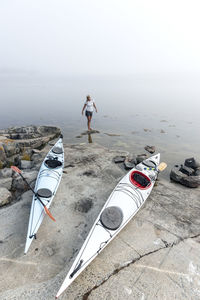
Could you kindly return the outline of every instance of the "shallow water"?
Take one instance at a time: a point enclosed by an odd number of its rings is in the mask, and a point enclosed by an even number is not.
[[[200,90],[198,76],[166,74],[156,75],[147,74],[127,77],[94,77],[80,78],[36,76],[0,76],[1,99],[0,128],[5,128],[10,126],[32,124],[53,124],[61,127],[65,138],[65,142],[75,143],[86,142],[97,142],[103,145],[133,152],[137,154],[147,152],[143,149],[145,145],[156,145],[156,152],[161,152],[161,158],[171,166],[176,163],[182,163],[185,158],[193,156],[199,158],[200,140],[199,136],[200,128],[200,120],[199,116],[200,108],[199,102]],[[94,114],[91,127],[101,132],[98,134],[80,136],[87,129],[85,116],[81,116],[81,110],[88,92],[94,98],[99,112]]]

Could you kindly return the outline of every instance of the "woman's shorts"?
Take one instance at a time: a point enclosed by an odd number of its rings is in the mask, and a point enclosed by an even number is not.
[[[91,112],[86,110],[85,113],[86,117],[92,116],[90,117],[92,117],[93,112]]]

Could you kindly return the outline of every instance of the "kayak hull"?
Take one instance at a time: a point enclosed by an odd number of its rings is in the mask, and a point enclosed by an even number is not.
[[[109,244],[112,240],[124,227],[140,209],[144,204],[151,192],[158,174],[158,167],[160,160],[160,154],[153,156],[147,160],[145,160],[146,164],[141,163],[127,173],[118,184],[113,191],[102,209],[89,233],[86,239],[66,277],[61,287],[56,296],[57,299],[61,294],[105,247]],[[135,172],[136,173],[143,176],[146,186],[142,186],[133,180]],[[102,219],[104,212],[108,213],[109,222],[102,222]],[[112,219],[112,210],[114,212],[113,216],[117,216],[119,219],[118,225],[114,224],[116,220]],[[122,218],[120,215],[120,210],[122,213]]]
[[[57,142],[51,149],[46,156],[40,168],[37,178],[35,186],[34,191],[39,194],[39,190],[43,192],[42,196],[39,196],[42,201],[49,210],[50,206],[58,188],[62,175],[64,164],[64,150],[62,141],[61,137]],[[36,195],[33,195],[32,203],[30,213],[26,242],[24,253],[26,254],[33,240],[36,236],[36,234],[41,224],[46,213],[43,206],[38,199]],[[55,160],[57,167],[52,168],[48,167],[47,162],[50,160]],[[52,152],[56,149],[61,149],[59,154]],[[43,194],[45,190],[46,194]]]

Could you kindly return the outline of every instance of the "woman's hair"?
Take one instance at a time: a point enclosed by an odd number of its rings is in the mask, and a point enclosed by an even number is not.
[[[87,95],[86,98],[87,100],[91,98],[90,95]]]

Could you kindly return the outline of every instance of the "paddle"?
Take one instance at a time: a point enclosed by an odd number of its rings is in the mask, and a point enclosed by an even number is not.
[[[47,215],[54,221],[56,221],[54,217],[53,217],[48,209],[39,197],[32,188],[25,178],[22,174],[22,172],[19,168],[15,166],[11,166],[11,169],[17,173],[21,176],[23,180],[31,190],[43,206]]]
[[[158,169],[161,173],[167,166],[167,164],[165,162],[161,162],[158,167]]]

